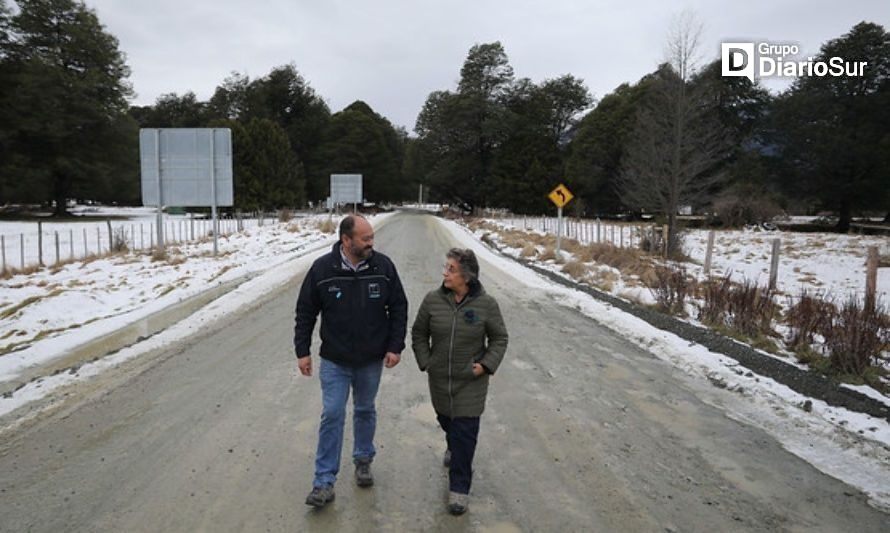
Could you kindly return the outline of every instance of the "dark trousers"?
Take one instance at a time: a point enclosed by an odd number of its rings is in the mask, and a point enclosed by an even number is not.
[[[438,422],[446,434],[446,440],[448,448],[451,452],[451,457],[449,473],[449,491],[463,494],[469,494],[472,478],[472,465],[475,452],[480,424],[480,417],[462,417],[450,418],[437,413]]]

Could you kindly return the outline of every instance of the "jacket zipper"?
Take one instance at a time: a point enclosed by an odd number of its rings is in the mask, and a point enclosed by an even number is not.
[[[449,395],[449,409],[450,411],[449,416],[454,419],[452,384],[453,379],[452,375],[453,369],[453,349],[457,312],[458,308],[456,306],[453,311],[452,323],[449,347],[448,367],[449,369],[448,373],[449,381],[448,387]]]

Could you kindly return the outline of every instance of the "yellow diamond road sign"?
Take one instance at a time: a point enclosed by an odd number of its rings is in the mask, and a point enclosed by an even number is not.
[[[559,184],[554,190],[550,192],[548,196],[551,201],[558,207],[563,207],[573,199],[573,195],[563,184]]]

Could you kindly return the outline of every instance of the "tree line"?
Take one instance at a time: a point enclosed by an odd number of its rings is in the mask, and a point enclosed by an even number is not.
[[[694,60],[699,29],[689,20],[679,22],[669,38],[669,58],[639,80],[622,84],[597,101],[580,79],[570,74],[537,82],[516,76],[500,41],[472,46],[460,70],[457,86],[431,92],[418,114],[413,137],[359,100],[335,114],[292,63],[275,67],[267,75],[252,79],[235,71],[218,85],[210,99],[201,102],[193,92],[164,94],[150,106],[131,106],[130,72],[116,38],[104,28],[93,10],[76,0],[16,0],[16,10],[5,0],[0,0],[0,203],[41,203],[62,214],[69,198],[139,205],[138,129],[158,127],[229,127],[233,133],[236,208],[248,210],[316,205],[327,197],[331,173],[362,173],[367,201],[396,202],[415,198],[418,184],[423,184],[430,200],[457,205],[469,211],[482,207],[506,208],[518,213],[538,214],[552,211],[546,195],[557,183],[565,183],[577,197],[569,209],[586,216],[651,213],[663,215],[675,234],[676,214],[684,207],[713,214],[727,224],[763,220],[782,211],[812,213],[827,209],[838,216],[837,228],[845,231],[854,215],[890,212],[890,33],[880,25],[864,22],[823,45],[815,61],[837,56],[869,63],[862,77],[801,77],[778,96],[743,77],[722,77],[719,60],[696,68]]]

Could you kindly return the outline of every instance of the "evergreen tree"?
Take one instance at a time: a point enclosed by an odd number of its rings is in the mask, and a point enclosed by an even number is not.
[[[461,77],[456,93],[438,91],[430,94],[418,118],[415,130],[429,148],[433,158],[432,168],[425,174],[436,193],[468,209],[487,205],[492,185],[492,168],[498,149],[508,134],[508,113],[503,101],[513,84],[513,71],[500,42],[472,46],[461,70]]]
[[[312,201],[323,200],[328,194],[329,178],[316,169],[323,161],[316,157],[318,145],[322,140],[325,129],[331,118],[328,106],[315,92],[298,72],[293,64],[274,68],[267,76],[249,83],[239,115],[242,119],[257,118],[267,118],[280,125],[286,132],[296,156],[303,163],[307,178],[306,189],[308,199]]]
[[[806,194],[818,201],[820,206],[834,210],[838,216],[837,230],[847,231],[854,213],[867,209],[879,210],[883,213],[890,209],[890,189],[887,178],[890,167],[890,89],[890,34],[879,24],[860,22],[848,33],[823,45],[814,62],[825,61],[838,57],[850,62],[867,62],[863,76],[806,76],[797,79],[788,92],[776,104],[776,143],[788,174],[793,177],[786,190],[790,194]]]
[[[324,136],[324,141],[319,148],[320,170],[329,178],[330,174],[363,174],[363,197],[372,202],[380,202],[402,200],[405,196],[401,181],[401,155],[403,151],[396,132],[389,121],[378,115],[363,102],[357,101],[341,111],[333,115]]]
[[[139,121],[141,128],[198,128],[207,127],[208,121],[207,104],[199,102],[194,92],[190,91],[181,96],[174,93],[163,94],[157,98],[153,106],[141,108],[137,107],[131,108],[130,114]]]
[[[130,73],[116,39],[104,30],[94,12],[81,3],[70,0],[19,0],[20,11],[10,21],[15,40],[9,58],[13,66],[12,94],[8,100],[11,109],[13,129],[11,147],[23,160],[16,179],[23,185],[14,191],[17,200],[54,201],[56,214],[65,214],[66,200],[93,192],[95,179],[115,179],[115,166],[109,163],[108,154],[127,149],[136,140],[118,137],[121,118],[126,112],[131,89],[126,79]],[[125,173],[120,179],[137,178]]]
[[[635,125],[635,115],[651,78],[646,76],[635,85],[622,84],[600,101],[596,107],[581,120],[569,148],[565,172],[567,184],[584,206],[588,215],[617,213],[625,209],[617,193],[617,179],[620,169],[620,164]]]

